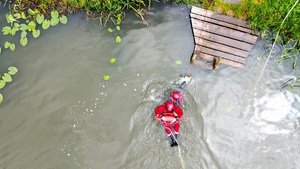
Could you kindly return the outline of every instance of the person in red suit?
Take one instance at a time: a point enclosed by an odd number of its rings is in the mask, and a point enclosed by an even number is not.
[[[183,111],[179,105],[176,104],[179,103],[183,100],[182,99],[181,94],[180,97],[173,98],[171,93],[171,99],[166,102],[166,103],[159,106],[155,109],[155,119],[159,121],[164,125],[166,134],[167,134],[171,144],[171,147],[176,146],[178,146],[178,144],[177,140],[180,128],[180,121],[179,121],[183,115]],[[181,93],[177,93],[175,94],[179,94]],[[173,131],[174,129],[174,133],[173,135]]]

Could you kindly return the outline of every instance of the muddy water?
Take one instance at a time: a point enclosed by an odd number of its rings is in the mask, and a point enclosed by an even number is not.
[[[17,46],[14,52],[3,50],[0,59],[1,72],[5,72],[8,66],[15,66],[20,70],[13,78],[13,82],[0,91],[6,97],[0,107],[0,168],[8,169],[57,168],[68,169],[129,168],[166,168],[241,169],[266,169],[299,168],[300,126],[300,98],[297,93],[289,90],[280,91],[280,86],[289,79],[299,75],[299,71],[291,71],[292,63],[286,61],[281,68],[273,64],[275,57],[272,58],[258,85],[254,87],[266,58],[256,60],[266,52],[264,46],[270,42],[258,40],[247,61],[247,68],[242,70],[221,65],[213,72],[196,67],[190,69],[189,61],[194,45],[189,19],[189,8],[185,6],[163,6],[154,8],[146,18],[149,26],[146,26],[133,15],[129,14],[121,26],[121,30],[110,33],[95,21],[86,21],[83,13],[69,17],[68,25],[53,27],[43,32],[38,39],[30,38],[27,47]],[[184,114],[178,147],[171,149],[161,125],[153,119],[153,109],[159,105],[176,86],[171,83],[181,75],[191,70],[193,79],[183,90],[184,96]],[[277,45],[273,55],[277,56],[282,49]],[[119,35],[123,41],[117,45],[114,38]],[[103,75],[110,75],[109,81],[103,81]],[[116,63],[110,63],[110,58],[116,58]],[[1,26],[5,24],[1,16]],[[183,64],[175,64],[179,60]]]

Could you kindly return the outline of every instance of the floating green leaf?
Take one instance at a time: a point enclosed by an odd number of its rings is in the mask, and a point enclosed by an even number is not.
[[[6,16],[7,23],[13,23],[14,21],[18,21],[10,14],[8,15],[7,13]]]
[[[29,8],[28,11],[29,14],[32,15],[36,15],[37,13],[37,12]]]
[[[51,11],[51,17],[54,18],[58,18],[59,14],[58,11],[54,10],[55,11]]]
[[[110,78],[110,76],[108,75],[104,75],[103,78],[105,81],[109,80]]]
[[[119,30],[120,30],[120,26],[116,26],[116,29]]]
[[[45,19],[42,24],[42,28],[45,30],[49,28],[51,24],[51,22],[49,20]]]
[[[122,37],[118,36],[116,38],[116,43],[121,43],[121,38]]]
[[[26,14],[23,12],[21,12],[21,17],[22,19],[26,19]]]
[[[17,19],[21,18],[21,14],[20,13],[16,13],[12,15]]]
[[[3,81],[8,82],[12,82],[12,78],[10,74],[6,73],[4,73],[4,75],[2,77]]]
[[[9,48],[11,44],[10,42],[6,41],[4,45],[5,49]]]
[[[6,26],[2,28],[3,35],[6,35],[10,33],[11,29],[11,27],[7,26]]]
[[[64,15],[62,15],[59,19],[62,24],[66,24],[67,22],[68,21],[66,16]]]
[[[10,50],[13,51],[15,50],[15,45],[16,44],[12,43],[10,45]]]
[[[181,60],[177,60],[175,63],[179,65],[183,63],[182,62]]]
[[[30,31],[34,31],[36,28],[36,23],[32,21],[31,20],[28,24],[28,30]]]
[[[24,37],[20,39],[20,43],[22,46],[26,46],[28,42],[28,41],[27,37]]]
[[[107,28],[108,32],[111,32],[109,33],[113,32],[112,28],[108,28],[108,30]]]
[[[3,99],[3,95],[0,93],[0,103],[2,103]]]
[[[38,24],[42,24],[44,20],[44,15],[38,14],[36,18]]]
[[[22,31],[21,34],[21,38],[25,38],[27,36],[27,32],[26,31]]]
[[[20,26],[20,24],[18,23],[14,23],[14,27],[17,28],[21,27]]]
[[[15,75],[18,71],[18,69],[16,67],[12,66],[11,65],[8,69],[8,74],[13,75]]]
[[[40,34],[40,30],[34,30],[32,33],[32,34],[34,38],[38,38]]]
[[[5,86],[6,82],[4,80],[0,80],[0,89],[1,89]]]
[[[51,18],[51,26],[55,26],[59,23],[59,19],[57,18]]]
[[[117,58],[110,58],[110,63],[115,63],[116,59]]]
[[[13,27],[10,32],[10,33],[13,37],[15,35],[18,30],[19,32],[19,28],[15,27]]]
[[[20,24],[20,30],[22,31],[26,31],[28,28],[29,27],[25,24]]]

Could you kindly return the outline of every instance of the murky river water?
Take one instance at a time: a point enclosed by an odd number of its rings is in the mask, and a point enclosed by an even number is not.
[[[68,25],[61,25],[42,32],[41,36],[37,39],[30,38],[27,47],[18,46],[14,52],[3,50],[0,59],[0,71],[5,73],[9,66],[15,66],[20,70],[13,78],[13,82],[0,91],[6,97],[0,107],[0,169],[33,169],[37,168],[82,169],[116,168],[137,169],[142,168],[227,169],[293,169],[300,168],[300,96],[290,90],[280,91],[280,86],[291,77],[299,76],[299,71],[293,72],[289,62],[284,63],[284,67],[278,67],[273,62],[275,58],[271,58],[266,70],[256,88],[254,86],[266,59],[256,60],[257,56],[262,56],[265,52],[264,45],[270,42],[258,40],[247,61],[247,67],[243,70],[221,65],[213,72],[197,67],[192,68],[192,80],[183,91],[185,96],[184,109],[185,113],[179,140],[179,147],[171,148],[161,125],[153,119],[153,109],[163,101],[169,91],[175,87],[171,83],[189,70],[189,59],[192,53],[194,44],[189,19],[189,8],[185,6],[166,6],[154,8],[146,18],[149,26],[146,26],[134,16],[128,16],[121,26],[121,30],[110,33],[95,21],[86,22],[84,14],[70,15]],[[115,38],[119,34],[122,38],[122,42],[116,45]],[[276,46],[274,56],[278,55],[282,48]],[[109,81],[103,81],[103,75],[110,75]],[[5,25],[2,11],[1,13],[1,26]],[[116,63],[110,64],[110,58],[117,58]],[[175,64],[180,60],[183,64]]]

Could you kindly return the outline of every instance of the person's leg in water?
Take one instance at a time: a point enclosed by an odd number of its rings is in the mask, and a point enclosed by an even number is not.
[[[178,142],[177,141],[180,128],[180,123],[181,122],[177,121],[173,124],[175,137],[175,142],[174,146],[178,146]]]
[[[165,131],[166,132],[168,137],[170,141],[171,147],[172,147],[176,144],[176,140],[175,139],[173,135],[172,137],[172,129],[171,124],[168,123],[164,123]]]

